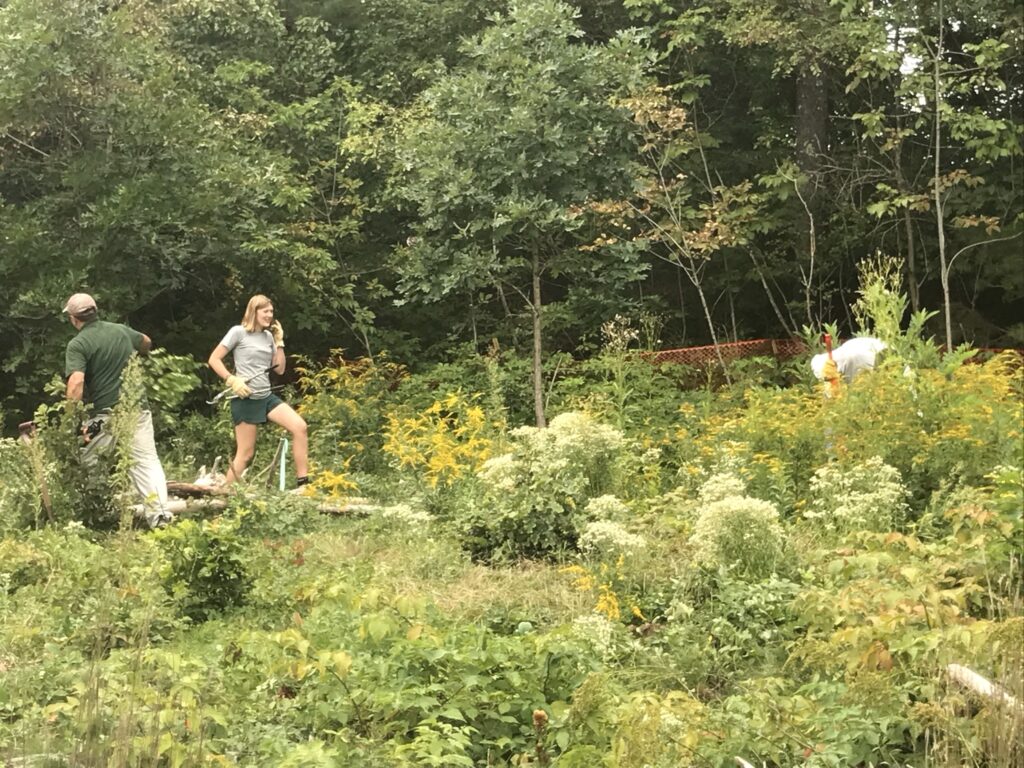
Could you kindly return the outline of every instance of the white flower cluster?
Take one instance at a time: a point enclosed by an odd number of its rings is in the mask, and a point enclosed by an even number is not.
[[[727,496],[703,508],[696,522],[692,539],[697,561],[707,566],[725,566],[734,568],[739,574],[755,578],[767,576],[773,571],[782,553],[784,536],[777,508],[769,502],[745,496]]]
[[[513,437],[520,439],[539,449],[567,450],[573,452],[585,451],[589,453],[602,453],[611,452],[621,447],[625,441],[623,434],[613,427],[598,422],[585,413],[570,411],[554,417],[545,430],[532,427],[520,427],[512,431]]]
[[[412,528],[422,528],[428,526],[431,521],[430,515],[425,511],[420,509],[416,509],[407,504],[398,504],[382,508],[379,515],[384,519],[397,525]]]
[[[579,541],[580,549],[585,552],[601,555],[635,555],[645,548],[646,542],[643,537],[629,532],[620,524],[605,520],[600,520],[586,524]]]
[[[724,471],[713,474],[704,482],[699,490],[699,500],[703,506],[731,497],[740,497],[746,494],[746,483],[734,473],[729,471]]]
[[[640,465],[646,467],[660,467],[660,464],[663,451],[660,447],[655,446],[646,449],[640,457]]]
[[[519,481],[528,476],[559,477],[576,476],[593,479],[606,476],[610,465],[617,453],[627,442],[622,433],[613,427],[597,422],[587,414],[576,412],[567,412],[554,417],[546,429],[524,426],[512,430],[511,435],[515,444],[512,453],[494,458],[486,462],[479,475],[493,490],[512,491]]]
[[[629,511],[625,504],[612,494],[607,494],[591,499],[586,506],[586,513],[591,519],[598,520],[610,520],[623,519],[629,516]]]
[[[887,464],[880,457],[875,457],[846,470],[834,463],[817,469],[810,485],[810,503],[804,514],[806,518],[820,521],[824,529],[843,533],[855,530],[890,531],[902,524],[907,511],[907,490],[903,484],[898,470]]]
[[[613,655],[615,648],[615,635],[616,627],[614,623],[602,615],[594,613],[580,616],[573,620],[571,630],[573,635],[587,644],[603,659],[608,659]]]
[[[507,453],[486,460],[477,475],[489,485],[497,490],[510,491],[514,490],[516,485],[517,464],[513,454]]]

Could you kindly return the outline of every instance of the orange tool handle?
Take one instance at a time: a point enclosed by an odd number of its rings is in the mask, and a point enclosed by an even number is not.
[[[829,391],[832,396],[837,396],[840,391],[840,386],[839,377],[828,379],[828,385]],[[830,334],[826,333],[824,335],[824,340],[827,356],[829,361],[833,361],[833,351],[832,338]]]

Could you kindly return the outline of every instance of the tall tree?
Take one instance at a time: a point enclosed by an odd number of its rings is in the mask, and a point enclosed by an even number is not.
[[[555,0],[524,0],[493,19],[493,26],[464,45],[465,63],[438,80],[407,114],[395,172],[396,196],[415,209],[417,219],[409,245],[399,250],[395,265],[402,277],[400,288],[405,298],[435,301],[461,291],[492,287],[517,295],[531,316],[535,418],[539,427],[545,424],[542,371],[544,282],[550,276],[571,274],[574,281],[616,281],[620,278],[608,266],[629,264],[628,250],[618,250],[609,263],[592,250],[579,248],[592,236],[593,209],[586,204],[595,197],[619,195],[631,187],[634,176],[633,128],[627,111],[613,102],[614,96],[636,86],[642,77],[643,58],[634,40],[622,36],[606,45],[586,45],[569,6]]]
[[[853,78],[848,90],[865,106],[854,115],[863,128],[864,154],[877,159],[876,167],[888,170],[886,175],[874,181],[868,211],[883,221],[901,220],[904,225],[912,304],[917,309],[919,284],[937,271],[946,344],[954,344],[954,271],[973,272],[971,284],[982,285],[993,268],[1008,277],[1005,265],[1020,254],[1022,191],[1017,183],[1024,131],[1018,118],[1024,101],[1018,60],[1024,37],[1020,22],[1014,23],[1011,5],[997,2],[985,4],[938,0],[928,3],[890,3],[878,9],[876,33],[849,70]],[[918,270],[917,255],[926,256],[929,246],[937,256],[937,270]],[[1011,279],[1000,286],[1004,296],[1021,290]]]
[[[164,27],[158,15],[145,5],[17,0],[0,7],[0,225],[0,299],[6,308],[0,323],[5,393],[38,397],[41,379],[59,369],[59,350],[65,337],[58,322],[61,300],[72,291],[85,288],[97,293],[108,317],[140,312],[177,293],[209,303],[208,289],[233,259],[232,210],[239,201],[257,199],[267,187],[248,177],[216,117],[177,78],[182,63],[162,45]]]

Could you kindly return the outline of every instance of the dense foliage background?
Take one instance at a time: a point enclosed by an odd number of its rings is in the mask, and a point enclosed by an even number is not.
[[[1020,5],[1009,0],[906,2],[709,0],[701,5],[642,0],[588,2],[576,9],[553,0],[495,4],[470,0],[181,0],[173,3],[13,0],[0,7],[0,387],[8,424],[33,409],[71,331],[58,318],[62,299],[77,289],[95,292],[107,317],[128,319],[173,352],[203,357],[255,291],[271,294],[289,331],[290,350],[319,356],[336,347],[357,355],[386,351],[412,366],[442,360],[463,342],[483,351],[492,339],[524,351],[542,340],[544,366],[549,352],[594,345],[602,321],[643,309],[660,317],[666,345],[791,334],[833,319],[849,330],[857,262],[878,250],[903,258],[912,307],[950,308],[949,341],[1011,347],[1022,342],[1021,195],[1022,22]],[[941,315],[932,329],[945,338]]]
[[[691,4],[644,0],[480,2],[476,0],[7,0],[0,4],[0,404],[6,428],[33,414],[32,439],[0,436],[0,765],[48,768],[522,766],[569,768],[880,768],[1015,768],[1024,762],[1024,367],[1019,353],[975,350],[1024,342],[1021,191],[1022,9],[1011,0],[713,0]],[[167,476],[186,481],[234,449],[228,410],[206,405],[200,362],[256,291],[270,294],[286,327],[292,369],[284,393],[309,423],[312,482],[296,495],[267,483],[280,434],[261,428],[252,474],[210,503],[189,505],[167,529],[142,531],[133,521],[129,442],[145,390]],[[163,347],[125,369],[124,395],[107,424],[118,447],[97,466],[84,466],[78,437],[84,406],[65,402],[57,375],[71,330],[58,316],[67,294],[93,291],[106,318],[129,320]],[[834,391],[812,380],[806,359],[746,358],[693,366],[656,363],[655,348],[765,336],[800,337],[816,352],[822,333],[878,335],[889,346],[874,368]]]

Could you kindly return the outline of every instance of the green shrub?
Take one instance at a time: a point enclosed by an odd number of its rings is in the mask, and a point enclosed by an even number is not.
[[[180,419],[179,412],[187,396],[201,384],[197,372],[201,365],[190,356],[172,355],[164,349],[154,349],[143,359],[146,399],[153,416],[154,426],[158,434],[176,429]]]
[[[392,392],[407,374],[403,367],[385,359],[378,361],[366,358],[355,360],[344,360],[341,350],[336,350],[332,358],[324,365],[318,367],[304,361],[297,369],[303,396],[299,411],[309,425],[310,454],[319,464],[329,467],[344,467],[350,471],[378,472],[388,467],[381,451],[386,410],[393,396]]]
[[[982,364],[960,366],[948,376],[937,369],[919,369],[906,376],[901,364],[889,364],[859,377],[837,402],[828,404],[827,417],[833,452],[848,462],[864,461],[876,457],[898,470],[911,495],[911,507],[916,513],[925,507],[932,493],[956,476],[965,485],[980,485],[994,466],[1019,463],[1023,444],[1020,397],[1021,368],[1010,356],[1001,356]]]
[[[193,620],[202,621],[222,611],[242,604],[246,599],[251,581],[245,567],[243,542],[238,535],[237,524],[223,517],[212,520],[199,522],[185,520],[152,534],[165,558],[160,574],[164,584],[177,603],[181,614]]]
[[[39,581],[49,572],[51,564],[50,559],[46,552],[28,542],[7,538],[0,541],[0,592],[12,593],[21,587]]]
[[[38,479],[33,471],[31,449],[15,440],[0,437],[0,536],[17,530],[30,527],[38,522],[42,509]]]
[[[0,499],[11,502],[0,505],[0,530],[11,530],[45,523],[62,525],[76,520],[93,529],[109,531],[129,519],[126,514],[134,492],[129,478],[130,448],[144,393],[144,378],[140,359],[133,356],[123,372],[121,398],[104,425],[104,434],[113,437],[113,443],[98,448],[95,443],[89,456],[91,463],[86,464],[81,426],[91,414],[90,408],[77,401],[63,401],[50,405],[40,405],[34,414],[35,432],[30,444],[18,446],[7,441],[0,442]],[[49,502],[49,508],[41,501],[44,484]],[[21,450],[25,458],[19,460],[16,453]]]
[[[219,470],[223,471],[233,456],[235,448],[233,428],[229,408],[223,404],[211,411],[190,413],[177,419],[174,429],[159,446],[161,461],[170,477],[177,475],[184,480],[192,480],[201,466],[212,468],[214,462],[220,456]],[[262,456],[275,450],[271,445],[276,443],[278,436],[274,429],[262,429],[257,432],[257,455]]]
[[[481,491],[456,523],[462,533],[463,546],[476,558],[531,558],[546,557],[574,548],[586,519],[585,508],[590,499],[612,489],[616,474],[615,468],[626,442],[621,432],[580,413],[567,413],[555,417],[546,429],[523,427],[512,431],[510,453],[488,460],[478,475]]]
[[[314,500],[301,495],[283,494],[257,499],[236,497],[225,512],[224,518],[234,517],[238,535],[245,537],[282,539],[302,534],[319,524],[320,517]]]
[[[60,530],[49,527],[0,542],[0,603],[4,603],[3,583],[9,588],[0,616],[0,656],[7,650],[27,665],[52,652],[55,646],[79,653],[105,652],[108,648],[121,646],[142,635],[148,638],[166,637],[179,625],[157,572],[161,559],[149,537],[129,532],[112,538],[106,548],[85,538],[97,535],[75,522]]]
[[[412,411],[424,411],[435,401],[442,400],[453,392],[479,393],[480,403],[491,419],[513,424],[531,423],[533,419],[533,406],[530,371],[531,360],[516,355],[513,350],[499,350],[494,341],[487,354],[482,355],[472,348],[461,347],[456,350],[451,362],[439,363],[411,373],[400,380],[390,397],[391,405],[398,404]]]
[[[117,527],[122,516],[115,504],[112,482],[119,459],[117,450],[98,452],[95,465],[87,466],[83,461],[80,425],[87,416],[85,407],[80,402],[67,402],[48,406],[42,404],[35,413],[36,432],[32,450],[40,450],[41,465],[52,504],[52,516],[39,518],[53,524],[61,525],[77,520],[92,529],[109,530]]]

